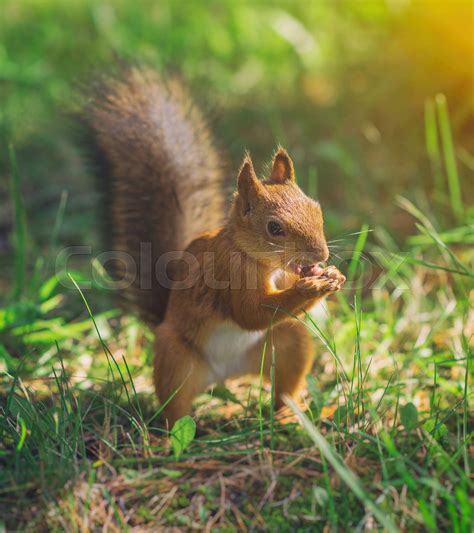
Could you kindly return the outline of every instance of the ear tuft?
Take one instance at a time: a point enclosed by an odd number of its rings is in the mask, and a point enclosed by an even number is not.
[[[272,167],[271,180],[277,183],[284,183],[288,181],[295,181],[295,176],[293,163],[286,150],[280,146],[277,150],[273,158]]]
[[[238,176],[238,192],[240,209],[243,215],[250,213],[253,204],[258,196],[259,181],[255,173],[252,161],[249,153],[246,151]]]
[[[238,186],[239,192],[241,192],[248,189],[249,185],[253,183],[257,178],[254,169],[252,160],[250,156],[249,152],[246,152],[241,166],[238,175]]]

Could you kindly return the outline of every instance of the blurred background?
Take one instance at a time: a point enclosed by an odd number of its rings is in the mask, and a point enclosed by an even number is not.
[[[473,1],[460,0],[0,0],[0,531],[96,531],[105,524],[109,531],[174,529],[231,530],[243,519],[251,531],[292,529],[344,531],[376,528],[369,497],[360,505],[355,495],[368,493],[385,517],[393,516],[402,531],[469,531],[473,467],[467,463],[472,450],[472,340],[474,336],[474,38]],[[319,357],[309,381],[311,419],[338,451],[344,476],[328,467],[308,436],[294,425],[275,423],[275,454],[267,453],[267,441],[273,449],[273,410],[263,411],[261,389],[236,382],[202,396],[196,408],[199,433],[180,466],[172,461],[169,441],[161,437],[151,377],[152,335],[135,317],[118,309],[101,282],[106,278],[102,264],[88,256],[76,256],[64,269],[54,268],[58,255],[70,245],[92,245],[93,256],[101,250],[101,204],[92,170],[81,151],[77,115],[84,101],[80,90],[123,61],[179,74],[208,117],[225,160],[230,194],[244,151],[249,149],[260,174],[279,142],[290,151],[301,187],[321,201],[335,258],[347,250],[348,264],[341,266],[349,282],[310,325]],[[81,284],[96,275],[84,302],[66,274]],[[368,283],[380,274],[378,291]]]
[[[64,244],[98,243],[98,200],[91,174],[78,149],[76,125],[69,115],[80,108],[79,88],[121,60],[152,65],[165,72],[178,72],[186,81],[197,101],[206,111],[228,165],[229,184],[233,181],[244,150],[249,148],[260,171],[278,142],[285,145],[294,159],[301,186],[319,198],[325,210],[329,239],[360,229],[362,224],[386,227],[399,242],[414,229],[412,219],[395,205],[394,198],[399,193],[413,200],[428,213],[442,214],[449,202],[444,169],[427,151],[436,139],[425,138],[425,124],[434,120],[435,95],[446,94],[455,144],[464,206],[472,207],[474,158],[473,81],[473,10],[472,2],[388,0],[352,1],[334,0],[251,2],[240,1],[2,0],[0,36],[1,145],[0,182],[0,252],[3,270],[12,268],[10,234],[13,214],[8,194],[10,166],[7,145],[14,145],[27,216],[28,238],[39,249],[49,241],[63,190],[69,193],[60,240]]]

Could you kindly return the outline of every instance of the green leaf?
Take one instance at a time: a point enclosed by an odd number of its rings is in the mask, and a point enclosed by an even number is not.
[[[410,402],[400,408],[400,416],[401,422],[407,431],[410,431],[416,427],[418,423],[418,412],[416,406],[411,402]]]
[[[191,416],[186,415],[175,422],[171,432],[171,442],[176,459],[179,460],[182,453],[194,439],[196,430],[196,426],[195,422]]]
[[[59,284],[60,280],[58,276],[54,275],[43,283],[38,290],[38,294],[41,302],[49,299],[53,294],[56,288]]]
[[[429,433],[437,440],[442,440],[448,435],[448,431],[447,426],[443,423],[436,423],[436,420],[432,418],[428,420],[424,423],[422,427],[425,431]]]
[[[0,331],[4,331],[13,327],[19,326],[24,324],[28,324],[40,317],[41,315],[39,308],[31,302],[16,302],[0,310]]]
[[[182,476],[182,472],[178,470],[163,468],[161,468],[160,472],[165,476],[174,479],[176,479]]]

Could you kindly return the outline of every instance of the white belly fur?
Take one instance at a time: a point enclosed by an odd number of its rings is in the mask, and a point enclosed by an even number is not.
[[[211,381],[216,381],[221,382],[233,375],[237,375],[246,373],[246,369],[247,361],[245,356],[248,350],[254,346],[263,338],[265,331],[249,331],[241,328],[233,322],[229,321],[224,321],[215,325],[211,331],[205,344],[204,351],[208,362],[212,370]]]

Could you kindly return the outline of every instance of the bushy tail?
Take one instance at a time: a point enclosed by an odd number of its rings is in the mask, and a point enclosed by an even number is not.
[[[112,261],[114,277],[121,281],[121,292],[148,322],[157,323],[163,319],[168,301],[170,271],[165,271],[169,252],[182,251],[194,238],[208,230],[216,228],[222,223],[224,210],[223,177],[219,156],[213,145],[206,123],[177,80],[163,81],[156,72],[146,69],[129,69],[117,78],[101,83],[85,112],[89,144],[98,164],[98,176],[105,192],[107,228],[110,233],[113,250],[119,252]]]

